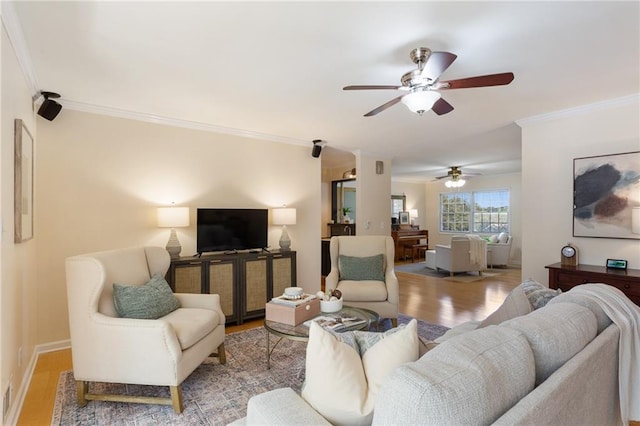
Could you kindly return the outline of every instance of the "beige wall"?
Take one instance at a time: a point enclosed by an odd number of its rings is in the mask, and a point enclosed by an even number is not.
[[[357,176],[356,199],[357,212],[356,223],[356,235],[390,235],[391,231],[390,206],[391,188],[391,181],[390,174],[391,164],[389,160],[380,159],[361,152],[356,152],[356,164]],[[376,161],[382,161],[384,173],[380,174],[376,174]]]
[[[13,396],[9,405],[10,415],[15,413],[16,397],[25,385],[23,378],[36,341],[36,333],[37,325],[35,319],[37,308],[36,303],[37,283],[35,272],[35,254],[38,241],[36,238],[20,244],[14,244],[14,177],[14,118],[22,119],[38,144],[35,120],[31,107],[31,97],[27,83],[20,68],[13,49],[3,26],[1,37],[1,125],[1,153],[0,170],[2,233],[0,253],[0,307],[1,325],[0,329],[1,391],[3,396],[11,382],[13,389]]]
[[[613,154],[640,150],[640,118],[639,97],[635,96],[580,108],[575,110],[522,122],[523,192],[527,195],[523,200],[523,276],[533,278],[543,283],[548,283],[548,274],[544,266],[560,261],[560,249],[569,241],[579,248],[579,262],[585,264],[604,265],[607,258],[628,259],[630,268],[640,269],[640,240],[573,237],[572,224],[573,196],[573,158]]]
[[[264,208],[279,207],[283,204],[297,208],[297,224],[288,228],[294,250],[298,251],[298,284],[308,291],[317,291],[320,286],[320,231],[317,225],[320,220],[320,162],[311,157],[308,147],[281,144],[66,110],[55,121],[40,128],[38,157],[38,209],[36,219],[39,235],[37,271],[40,283],[38,318],[38,342],[49,342],[68,338],[64,269],[64,257],[85,252],[138,245],[165,245],[170,231],[156,227],[155,208],[173,203],[191,208],[191,226],[177,230],[185,255],[193,255],[196,249],[195,208],[200,207]],[[270,226],[269,245],[276,249],[282,228]]]
[[[425,227],[427,210],[430,209],[438,209],[438,205],[427,205],[426,198],[426,183],[415,183],[396,181],[392,181],[391,186],[391,195],[406,195],[406,209],[418,209],[418,217],[414,224],[420,226],[420,229],[429,229]]]

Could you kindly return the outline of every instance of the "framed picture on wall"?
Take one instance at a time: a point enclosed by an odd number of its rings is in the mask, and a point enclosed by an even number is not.
[[[15,243],[21,243],[33,238],[33,176],[34,154],[34,142],[31,134],[24,123],[21,119],[16,119],[14,123],[14,235],[14,239]]]
[[[578,158],[574,158],[573,236],[578,237],[611,238],[620,239],[640,239],[640,151],[608,155]]]
[[[410,221],[410,216],[408,211],[403,211],[399,212],[399,224],[402,225],[409,225]]]

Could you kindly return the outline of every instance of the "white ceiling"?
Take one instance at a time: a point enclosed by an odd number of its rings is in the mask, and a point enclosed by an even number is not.
[[[149,118],[283,142],[308,144],[310,153],[313,139],[324,139],[329,147],[350,151],[358,150],[392,160],[394,178],[404,180],[430,180],[445,173],[448,166],[461,165],[464,171],[488,174],[518,172],[521,164],[520,131],[517,120],[640,93],[640,2],[236,2],[46,2],[16,2],[12,7],[24,39],[24,55],[34,88],[61,93],[64,107]],[[408,53],[418,46],[455,53],[459,57],[442,76],[443,80],[512,71],[516,79],[508,86],[442,91],[443,96],[456,110],[440,117],[429,111],[419,117],[400,103],[371,118],[362,115],[400,94],[394,91],[343,91],[342,86],[358,84],[399,85],[402,74],[415,68]]]

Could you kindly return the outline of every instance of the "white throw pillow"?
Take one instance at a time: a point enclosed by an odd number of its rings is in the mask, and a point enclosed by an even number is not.
[[[382,383],[389,373],[402,364],[418,360],[419,346],[416,320],[411,320],[406,326],[383,333],[347,332],[339,336],[330,333],[313,321],[310,326],[306,358],[305,385],[300,394],[309,404],[332,424],[347,425],[371,424],[376,397]],[[360,343],[359,347],[354,347],[354,342],[366,340],[367,344]]]
[[[493,243],[494,244],[498,242],[498,236],[496,235],[491,235],[489,238],[489,243]]]
[[[484,320],[480,324],[477,328],[482,328],[491,325],[497,325],[507,320],[526,315],[533,310],[528,298],[522,286],[520,285],[511,291],[501,306]]]
[[[503,232],[498,235],[498,243],[504,244],[507,243],[509,235],[507,233]]]

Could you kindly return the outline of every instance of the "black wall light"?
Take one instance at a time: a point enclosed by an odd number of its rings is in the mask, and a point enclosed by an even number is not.
[[[39,101],[43,101],[42,102],[38,109],[37,114],[46,119],[52,122],[57,116],[63,107],[60,104],[52,99],[60,98],[59,94],[52,92],[42,91],[36,100],[36,105]]]
[[[312,149],[312,157],[317,158],[320,156],[322,150],[322,146],[323,146],[325,142],[319,139],[313,140],[314,145]]]

